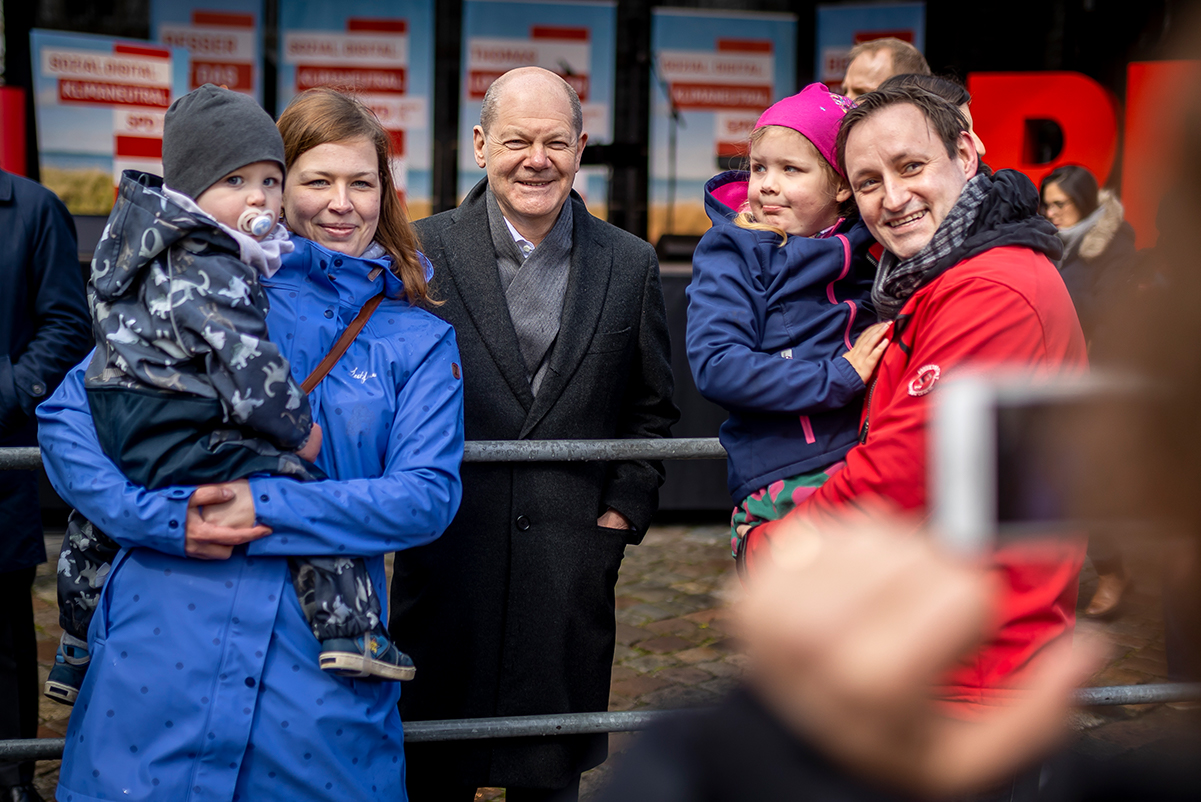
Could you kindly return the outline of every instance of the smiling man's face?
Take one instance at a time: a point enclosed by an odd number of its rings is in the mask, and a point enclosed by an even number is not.
[[[899,103],[879,110],[852,128],[846,141],[845,156],[848,176],[860,213],[874,237],[899,259],[906,259],[918,253],[932,238],[977,169],[975,150],[967,133],[960,133],[953,156],[949,156],[942,140],[919,108],[909,103]]]
[[[564,202],[568,199],[574,178],[578,172],[587,135],[575,133],[571,104],[562,87],[549,77],[534,72],[510,78],[497,100],[497,110],[488,132],[477,125],[473,130],[475,156],[478,165],[486,170],[490,186],[506,219],[527,239],[536,245],[545,237],[556,220]]]

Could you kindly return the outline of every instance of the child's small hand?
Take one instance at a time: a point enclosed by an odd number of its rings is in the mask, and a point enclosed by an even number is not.
[[[882,322],[873,325],[864,330],[857,340],[852,349],[843,355],[856,371],[866,385],[890,341],[885,337],[892,322]]]
[[[303,448],[296,452],[298,456],[310,462],[314,462],[320,450],[322,442],[322,430],[319,424],[313,423],[310,432],[310,436]]]

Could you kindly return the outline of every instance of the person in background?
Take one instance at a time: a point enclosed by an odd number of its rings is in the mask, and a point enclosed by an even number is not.
[[[676,419],[666,320],[655,253],[649,244],[594,217],[571,188],[587,140],[577,93],[561,77],[540,68],[521,68],[502,75],[488,88],[473,135],[476,163],[488,173],[457,207],[414,224],[435,270],[434,292],[445,303],[430,310],[454,326],[462,352],[467,436],[472,440],[662,438]],[[422,669],[400,701],[404,720],[606,711],[615,643],[614,586],[626,546],[640,541],[657,507],[662,463],[632,460],[583,463],[465,464],[463,508],[439,542],[397,555],[391,600],[394,639]],[[416,802],[471,800],[479,786],[503,786],[510,801],[576,799],[581,772],[605,760],[607,738],[603,735],[530,739],[496,739],[419,744],[409,748],[408,788]]]
[[[1104,296],[1117,292],[1134,277],[1136,265],[1135,233],[1124,219],[1123,205],[1111,190],[1099,190],[1096,179],[1088,169],[1075,165],[1065,165],[1055,169],[1042,180],[1040,191],[1042,212],[1056,227],[1065,248],[1059,268],[1080,319],[1085,336],[1091,345],[1099,328],[1103,323],[1101,311]],[[1084,613],[1092,617],[1106,617],[1116,613],[1130,582],[1120,547],[1110,539],[1102,537],[1090,540],[1089,555],[1098,574],[1097,588]]]
[[[90,324],[81,271],[74,222],[66,207],[51,191],[28,179],[0,170],[0,231],[4,231],[4,244],[0,251],[0,448],[37,446],[34,407],[52,394],[68,370],[80,360],[91,346]],[[46,561],[36,472],[24,470],[0,471],[0,723],[0,740],[36,737],[38,724],[37,657],[31,591],[37,565]],[[0,801],[23,802],[41,799],[32,785],[34,762],[0,764]]]
[[[1041,181],[1040,193],[1043,214],[1058,230],[1058,235],[1064,244],[1064,254],[1060,264],[1060,272],[1076,307],[1087,340],[1093,341],[1098,325],[1098,304],[1101,296],[1134,275],[1136,252],[1134,230],[1124,218],[1124,209],[1120,200],[1110,189],[1099,189],[1096,179],[1088,169],[1075,165],[1065,165],[1055,169]]]
[[[848,53],[848,64],[842,86],[842,94],[853,100],[876,89],[886,80],[894,75],[909,74],[931,75],[931,70],[924,56],[911,44],[895,37],[886,37],[858,43]]]
[[[729,490],[736,504],[731,520],[733,554],[741,555],[740,525],[781,517],[843,466],[842,459],[857,440],[863,392],[887,344],[885,325],[877,324],[869,296],[877,264],[868,251],[876,243],[855,210],[846,180],[836,165],[835,140],[849,101],[817,82],[766,109],[749,136],[749,171],[724,172],[707,182],[704,202],[714,225],[701,240],[693,260],[693,279],[688,289],[687,352],[699,392],[731,413],[719,432],[728,454]]]

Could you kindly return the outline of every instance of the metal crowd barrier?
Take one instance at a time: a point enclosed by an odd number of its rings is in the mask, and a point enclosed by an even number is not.
[[[662,710],[606,712],[409,722],[404,724],[406,743],[497,738],[609,733],[641,730],[666,716],[694,714],[704,708],[685,710]],[[464,462],[555,461],[603,461],[629,459],[722,459],[727,455],[716,438],[678,438],[672,439],[523,441],[473,441],[465,443]],[[1166,683],[1077,689],[1074,701],[1078,706],[1098,706],[1159,703],[1201,700],[1201,683]],[[0,762],[61,759],[66,739],[27,739],[0,741]],[[38,448],[0,448],[0,470],[20,469],[35,470],[42,466]]]
[[[665,439],[564,440],[470,441],[465,444],[464,462],[561,461],[602,461],[640,459],[725,459],[726,453],[717,438],[669,438]],[[40,451],[37,447],[21,448],[0,448],[0,470],[19,469],[35,470],[42,467]]]
[[[643,730],[652,724],[669,716],[692,715],[702,712],[707,708],[546,715],[410,722],[404,723],[405,743],[519,737],[594,734]],[[1201,699],[1201,682],[1088,688],[1077,690],[1074,702],[1080,706],[1093,706],[1160,703]],[[0,763],[11,761],[61,759],[66,739],[27,739],[0,742]]]

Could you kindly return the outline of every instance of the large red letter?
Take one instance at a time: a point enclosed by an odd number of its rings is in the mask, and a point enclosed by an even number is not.
[[[1010,168],[1023,172],[1036,184],[1055,167],[1065,164],[1077,164],[1087,167],[1102,184],[1107,180],[1114,161],[1117,142],[1117,117],[1115,100],[1107,90],[1089,77],[1076,72],[1029,72],[1025,73],[973,73],[969,75],[968,89],[972,96],[971,111],[975,130],[987,149],[985,161],[995,169]],[[1051,119],[1063,132],[1063,150],[1051,163],[1039,164],[1028,161],[1027,122]]]
[[[1122,175],[1122,195],[1127,219],[1135,229],[1137,247],[1154,247],[1158,236],[1156,217],[1160,201],[1176,174],[1184,109],[1187,99],[1193,97],[1192,87],[1201,64],[1196,61],[1162,61],[1158,62],[1135,62],[1128,64],[1125,129]]]

